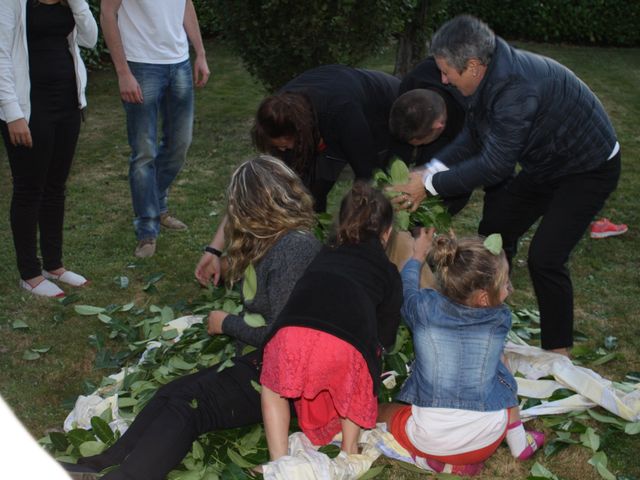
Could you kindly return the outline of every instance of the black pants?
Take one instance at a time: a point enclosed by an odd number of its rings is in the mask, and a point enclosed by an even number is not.
[[[479,233],[486,236],[492,233],[500,233],[503,238],[504,249],[510,262],[516,253],[519,239],[538,219],[542,217],[531,241],[528,257],[528,266],[540,312],[542,349],[570,347],[573,343],[573,295],[572,284],[567,264],[569,256],[608,197],[615,190],[619,178],[621,161],[619,152],[615,157],[605,162],[594,170],[564,177],[549,183],[538,184],[528,175],[522,172],[499,190],[486,195],[482,220],[479,226]]]
[[[262,419],[260,395],[251,385],[251,381],[259,382],[259,352],[253,353],[234,359],[234,366],[217,373],[217,366],[177,379],[162,387],[142,410],[122,437],[112,446],[99,455],[83,458],[78,462],[100,470],[113,465],[121,466],[104,476],[103,480],[164,480],[169,472],[178,465],[190,450],[193,442],[199,435],[214,430],[240,427],[259,423]]]
[[[41,269],[54,270],[63,266],[62,257],[63,230],[66,181],[68,177],[79,134],[81,119],[81,111],[77,107],[60,113],[43,112],[35,108],[31,116],[29,124],[34,147],[14,146],[9,141],[7,124],[0,121],[0,126],[10,164],[13,181],[13,193],[10,210],[10,219],[19,272],[22,279],[26,280],[41,275]],[[37,255],[38,229],[40,233],[40,247],[43,264],[42,267]]]

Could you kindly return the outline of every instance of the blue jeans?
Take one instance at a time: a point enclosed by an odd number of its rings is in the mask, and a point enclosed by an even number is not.
[[[187,151],[192,139],[194,102],[192,71],[190,60],[175,64],[153,64],[129,62],[130,69],[140,86],[144,100],[143,104],[123,103],[127,119],[128,140],[132,151],[129,166],[129,180],[135,217],[134,224],[137,240],[158,237],[160,215],[168,210],[167,203],[168,189],[171,184],[185,163]],[[158,143],[158,122],[160,116],[162,123],[162,137]]]

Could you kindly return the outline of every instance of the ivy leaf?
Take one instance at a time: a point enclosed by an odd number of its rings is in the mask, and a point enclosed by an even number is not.
[[[257,290],[257,277],[256,272],[254,266],[250,263],[245,270],[243,280],[242,294],[245,301],[251,301],[255,297]]]
[[[539,463],[535,462],[530,471],[531,475],[535,477],[545,478],[549,479],[558,480],[558,477],[546,468]]]
[[[357,478],[360,480],[365,480],[375,478],[382,473],[382,471],[387,467],[385,466],[380,466],[369,469],[364,475],[363,475]]]
[[[24,360],[31,361],[36,360],[40,358],[40,354],[30,349],[29,350],[25,350],[22,357]]]
[[[52,444],[56,451],[62,452],[66,451],[67,447],[69,446],[69,442],[65,434],[58,432],[52,432],[48,434]]]
[[[606,454],[602,451],[597,453],[587,462],[590,464],[595,466],[600,476],[606,480],[616,480],[616,476],[609,471],[607,467],[608,460]]]
[[[79,450],[82,457],[86,457],[99,454],[105,450],[106,446],[103,442],[95,441],[88,441],[83,443],[79,446]]]
[[[397,158],[395,158],[392,162],[389,169],[389,175],[391,179],[392,184],[396,185],[400,184],[404,184],[408,183],[409,179],[409,170],[405,162]]]
[[[227,454],[230,460],[236,465],[241,468],[252,468],[257,465],[247,461],[238,453],[233,449],[227,447]]]
[[[640,422],[637,422],[633,423],[629,423],[626,425],[624,430],[626,434],[631,435],[635,435],[639,433],[640,433]]]
[[[261,314],[257,313],[246,313],[243,317],[246,324],[252,328],[256,328],[266,326],[266,322],[264,318]]]
[[[501,235],[499,233],[495,233],[490,235],[485,239],[484,243],[484,247],[488,250],[494,255],[499,255],[502,250],[503,243]]]
[[[93,416],[91,419],[91,424],[92,430],[95,436],[102,442],[107,445],[109,445],[115,441],[114,433],[113,432],[105,420],[97,416]]]
[[[74,308],[75,312],[81,315],[86,316],[97,315],[104,312],[105,308],[88,305],[75,305]]]
[[[589,427],[584,433],[580,435],[580,440],[585,447],[590,448],[593,452],[597,452],[599,448],[600,444],[600,437],[596,433],[593,428]]]
[[[251,385],[254,389],[255,390],[259,393],[263,392],[262,391],[262,388],[260,384],[254,380],[251,380]]]
[[[17,330],[27,330],[30,328],[23,320],[17,319],[19,320],[15,320],[12,324],[12,329]]]

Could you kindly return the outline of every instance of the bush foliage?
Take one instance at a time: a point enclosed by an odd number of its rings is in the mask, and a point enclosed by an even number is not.
[[[250,72],[260,80],[272,92],[295,76],[310,68],[323,64],[335,63],[352,64],[357,63],[389,42],[394,12],[398,0],[357,1],[337,0],[313,0],[306,2],[294,0],[216,0],[212,3],[217,7],[224,37],[233,45]]]
[[[606,46],[640,46],[640,2],[636,0],[526,0],[484,0],[480,2],[473,0],[448,1],[447,7],[439,11],[434,23],[438,24],[460,13],[470,13],[483,19],[500,35],[506,38],[553,43],[563,43]]]

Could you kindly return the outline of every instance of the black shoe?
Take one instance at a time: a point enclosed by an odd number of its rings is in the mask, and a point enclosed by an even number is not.
[[[99,478],[99,471],[87,465],[69,463],[60,461],[58,463],[63,467],[72,479],[77,480],[95,480]]]

